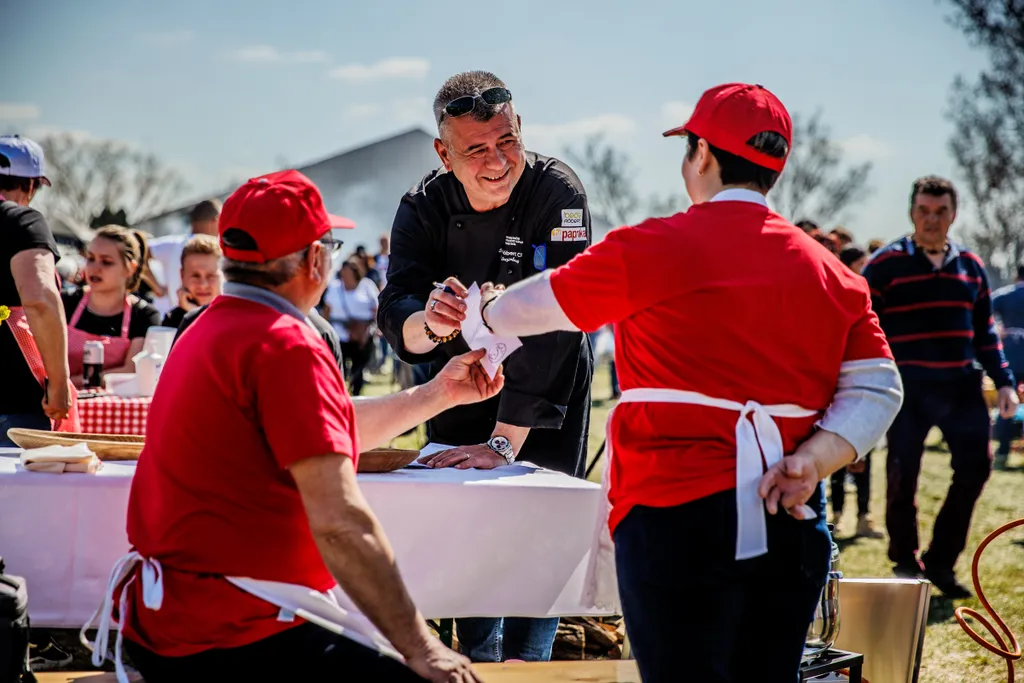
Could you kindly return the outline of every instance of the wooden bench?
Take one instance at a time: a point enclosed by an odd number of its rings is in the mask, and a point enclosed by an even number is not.
[[[581,661],[526,663],[482,664],[475,667],[482,679],[487,683],[641,683],[635,662],[631,660],[610,661]],[[40,683],[117,683],[114,673],[91,672],[49,672],[35,674]]]

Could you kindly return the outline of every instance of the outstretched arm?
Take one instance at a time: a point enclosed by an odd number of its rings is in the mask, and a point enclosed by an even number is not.
[[[424,385],[386,396],[367,398],[354,398],[353,403],[359,437],[360,449],[364,452],[382,445],[451,407],[487,400],[499,392],[503,386],[504,378],[500,369],[492,381],[479,363],[485,352],[481,349],[452,358],[436,377]]]

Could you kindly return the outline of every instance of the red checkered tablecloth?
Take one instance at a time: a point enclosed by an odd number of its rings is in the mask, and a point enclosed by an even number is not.
[[[114,396],[104,396],[79,401],[78,403],[83,432],[88,433],[144,435],[148,411],[151,399],[147,397],[139,398],[125,398]]]

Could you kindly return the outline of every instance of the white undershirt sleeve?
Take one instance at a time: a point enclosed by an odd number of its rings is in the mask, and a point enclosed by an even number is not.
[[[902,406],[903,388],[899,372],[893,360],[878,358],[844,362],[841,367],[836,391],[832,403],[818,423],[820,428],[841,436],[855,448],[859,460],[863,458],[879,441],[891,425]]]
[[[498,336],[532,336],[557,331],[579,331],[562,310],[550,286],[550,270],[519,282],[511,287],[499,298],[488,306],[484,316],[488,324]]]

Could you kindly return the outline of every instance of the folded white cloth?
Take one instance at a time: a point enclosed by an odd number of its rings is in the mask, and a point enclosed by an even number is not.
[[[91,450],[86,443],[78,443],[71,446],[53,445],[24,451],[21,456],[20,463],[23,468],[30,471],[54,473],[72,472],[93,474],[102,466],[102,462]]]

